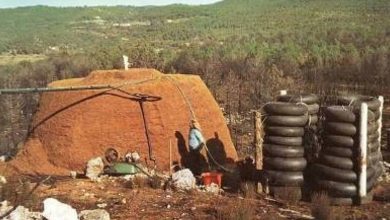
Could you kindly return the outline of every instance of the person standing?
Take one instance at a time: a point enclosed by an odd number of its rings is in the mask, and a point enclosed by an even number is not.
[[[190,159],[189,168],[193,173],[195,175],[200,175],[204,172],[208,170],[208,164],[205,157],[201,152],[204,147],[205,143],[205,140],[202,134],[200,126],[198,122],[194,119],[192,119],[190,123],[189,138],[189,153]]]

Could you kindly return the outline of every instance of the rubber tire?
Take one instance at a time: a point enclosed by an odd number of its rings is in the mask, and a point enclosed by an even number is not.
[[[378,150],[377,152],[371,153],[370,153],[368,157],[368,161],[369,163],[372,162],[374,164],[376,164],[381,161],[381,154]]]
[[[371,111],[374,113],[375,116],[375,119],[376,121],[379,120],[380,116],[380,112],[379,109],[375,111]]]
[[[276,126],[297,127],[301,127],[305,126],[308,120],[308,115],[304,115],[302,116],[267,116],[265,119],[265,124],[268,126]]]
[[[303,142],[303,138],[301,137],[292,137],[274,136],[265,136],[265,143],[270,144],[279,145],[296,146],[302,146]]]
[[[368,150],[370,153],[375,152],[377,152],[379,150],[380,146],[380,145],[379,141],[374,141],[372,142],[371,142],[367,144]]]
[[[370,122],[372,123],[368,123],[367,128],[367,134],[373,134],[378,131],[379,127],[379,124],[376,122]]]
[[[341,147],[348,148],[352,148],[354,145],[354,140],[352,137],[335,135],[325,135],[324,138],[325,144],[329,146]]]
[[[349,183],[355,183],[357,180],[357,173],[351,170],[346,170],[335,168],[320,164],[314,164],[313,168],[317,174],[318,172],[318,174],[326,179],[334,181]]]
[[[319,103],[319,98],[317,95],[313,94],[300,94],[298,95],[282,95],[277,97],[277,99],[278,101],[294,103],[300,103],[302,102],[309,105]]]
[[[373,178],[367,180],[367,183],[366,188],[367,192],[369,192],[373,189],[377,182],[377,180],[374,176]]]
[[[320,163],[331,167],[340,169],[349,170],[353,170],[354,166],[354,164],[352,160],[350,158],[340,157],[330,155],[322,154],[320,157]]]
[[[290,137],[301,137],[303,136],[305,132],[303,127],[289,127],[271,126],[267,126],[264,128],[266,136],[267,135],[277,136]]]
[[[319,119],[317,115],[309,115],[308,125],[311,126],[316,125],[318,123]]]
[[[379,133],[378,131],[372,134],[369,134],[367,138],[367,142],[371,143],[379,140]]]
[[[301,116],[307,114],[308,110],[307,106],[302,104],[298,104],[282,102],[270,102],[263,106],[263,108],[266,114],[271,115],[293,116]]]
[[[355,204],[354,199],[352,198],[338,198],[330,197],[330,204],[333,206],[351,206]]]
[[[265,172],[266,176],[268,179],[268,184],[272,186],[300,186],[302,185],[304,181],[304,177],[302,172],[292,172],[280,171],[270,170],[266,170]]]
[[[357,129],[354,125],[350,123],[332,122],[327,122],[325,125],[325,131],[329,134],[331,134],[343,136],[353,136],[357,133]]]
[[[290,158],[270,157],[264,157],[264,169],[267,170],[289,171],[302,171],[306,168],[307,162],[305,158]]]
[[[352,107],[344,106],[328,106],[324,111],[326,119],[326,121],[333,122],[337,122],[354,123],[358,121],[359,120],[360,110]],[[376,121],[374,113],[370,110],[368,112],[368,121],[371,122]]]
[[[268,157],[274,157],[291,158],[304,157],[304,148],[302,147],[288,146],[278,145],[264,144],[263,147],[263,151],[265,156]]]
[[[364,102],[367,104],[368,108],[372,111],[374,111],[378,110],[381,104],[379,100],[377,98],[369,96],[356,95],[352,95],[350,96],[343,96],[339,98],[339,103],[343,105],[351,105],[351,104],[357,108],[360,109],[361,104]]]
[[[319,104],[315,103],[316,104],[307,105],[308,113],[309,115],[313,115],[318,113],[320,108]]]
[[[376,166],[375,178],[379,178],[384,172],[383,168],[380,163],[377,163]]]
[[[348,108],[341,106],[330,106],[326,108],[324,112],[326,117],[326,121],[335,122],[339,122],[352,123],[356,122],[357,117],[355,113],[354,113]]]
[[[348,198],[353,197],[358,195],[358,191],[356,185],[353,183],[343,183],[335,181],[317,179],[316,181],[315,179],[316,184],[323,189],[329,194],[329,196],[341,198]]]
[[[323,150],[323,152],[329,155],[338,156],[336,157],[341,157],[352,158],[354,154],[353,150],[349,148],[337,147],[324,147]]]
[[[374,166],[368,166],[367,169],[367,180],[370,179],[371,179],[375,176],[376,172],[376,167]]]

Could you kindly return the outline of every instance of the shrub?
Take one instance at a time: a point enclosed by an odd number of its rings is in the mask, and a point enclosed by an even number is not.
[[[256,212],[255,206],[250,200],[242,199],[238,199],[238,200],[216,210],[217,211],[216,216],[218,220],[251,220],[255,218]]]
[[[333,211],[330,203],[330,199],[328,195],[326,193],[320,192],[319,193],[315,193],[312,195],[311,212],[312,216],[316,219],[321,220],[329,220],[334,219],[334,217],[332,211]]]

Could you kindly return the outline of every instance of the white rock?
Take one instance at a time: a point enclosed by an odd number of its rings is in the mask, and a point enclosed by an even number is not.
[[[6,184],[7,182],[7,181],[5,177],[0,175],[0,184]]]
[[[135,152],[127,153],[125,156],[126,161],[129,162],[134,162],[134,163],[138,162],[141,158],[138,152],[134,151]]]
[[[81,211],[79,215],[80,219],[81,220],[110,220],[110,216],[109,214],[106,210],[100,209],[96,209],[94,210],[87,210]]]
[[[205,191],[213,194],[217,194],[224,191],[221,189],[220,188],[217,184],[213,183],[211,183],[211,184],[205,187]]]
[[[184,169],[173,173],[172,177],[173,185],[178,189],[184,190],[188,190],[192,189],[196,187],[196,180],[192,172],[188,169]]]
[[[99,181],[100,179],[98,178],[100,174],[102,174],[104,170],[104,165],[103,160],[101,157],[97,157],[88,161],[86,171],[86,176],[90,179],[94,181]]]
[[[126,175],[121,177],[123,178],[121,179],[127,180],[125,181],[129,181],[134,178],[134,175]]]
[[[1,156],[0,157],[0,162],[6,162],[7,160],[7,156],[3,155]]]
[[[107,207],[107,204],[105,203],[100,203],[102,204],[97,204],[98,209],[99,208],[103,208]]]
[[[53,198],[48,198],[43,201],[44,206],[44,210],[42,214],[43,216],[49,220],[78,220],[78,218],[77,211],[69,205],[61,202]]]
[[[31,212],[26,208],[22,206],[18,206],[17,208],[6,217],[2,220],[42,220],[42,214],[37,212]],[[3,212],[0,214],[4,214]]]
[[[77,172],[75,171],[70,171],[70,176],[74,179],[76,179],[77,175]]]

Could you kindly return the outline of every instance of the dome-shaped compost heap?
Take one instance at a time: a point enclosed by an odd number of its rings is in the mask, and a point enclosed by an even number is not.
[[[71,79],[52,82],[48,87],[70,87],[109,84],[115,87],[111,89],[52,92],[43,93],[40,100],[39,107],[31,126],[31,132],[23,149],[9,165],[20,173],[65,175],[71,170],[82,171],[87,161],[93,157],[103,155],[107,148],[114,147],[122,155],[129,151],[138,151],[144,162],[152,163],[149,159],[149,150],[140,103],[134,94],[138,93],[161,97],[161,100],[148,100],[143,102],[144,114],[149,132],[149,138],[157,167],[162,170],[169,170],[169,142],[172,142],[172,161],[184,164],[189,152],[188,147],[188,140],[189,124],[191,117],[191,107],[201,127],[211,153],[218,162],[222,163],[230,159],[237,160],[237,155],[222,113],[218,105],[210,92],[199,76],[175,74],[163,74],[153,69],[132,69],[127,71],[118,70],[102,71],[95,71],[84,78]]]

